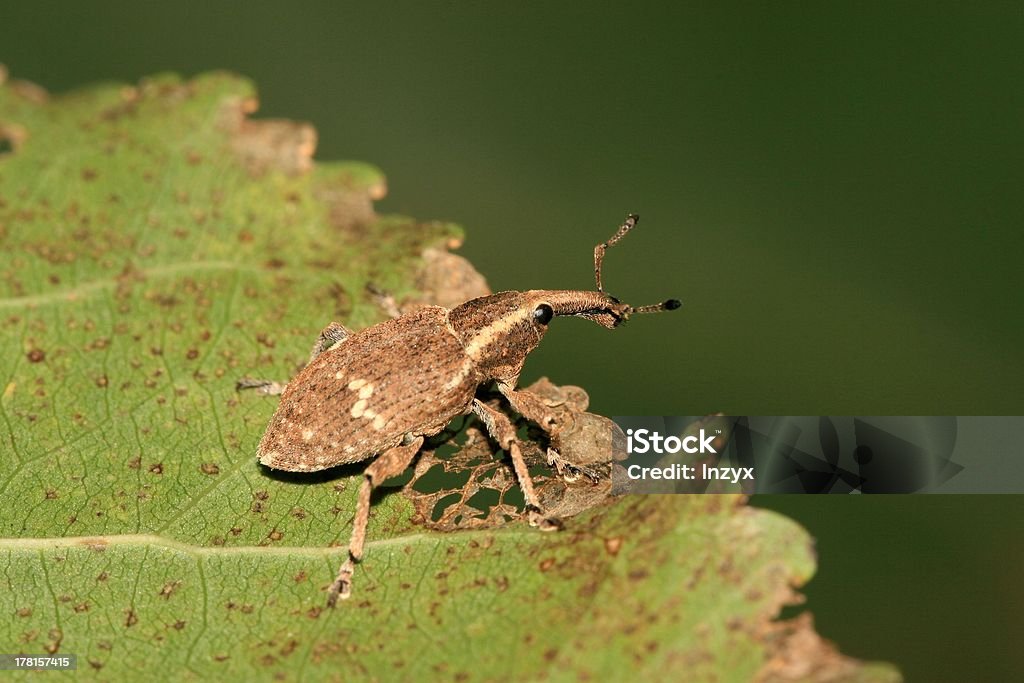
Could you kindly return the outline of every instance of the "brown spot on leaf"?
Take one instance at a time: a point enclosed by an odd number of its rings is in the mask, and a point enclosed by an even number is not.
[[[99,553],[104,552],[109,544],[108,540],[101,538],[87,538],[80,541],[81,544],[91,551]]]
[[[175,593],[182,583],[181,579],[174,581],[166,582],[162,587],[158,594],[161,598],[168,599]]]
[[[158,475],[163,475],[163,467],[162,463],[155,463],[148,468],[148,472]]]
[[[125,627],[132,627],[138,623],[138,617],[134,610],[128,608],[125,612],[126,617],[124,623]]]
[[[200,470],[203,474],[210,475],[216,475],[220,473],[220,467],[215,463],[204,463],[200,465]]]
[[[52,655],[59,651],[63,636],[62,631],[56,628],[50,630],[48,633],[49,641],[42,646],[46,652]]]
[[[45,360],[46,354],[42,349],[36,348],[32,348],[27,354],[27,358],[29,362],[34,363],[39,363]]]
[[[612,556],[616,556],[620,550],[624,539],[620,536],[611,538],[605,539],[604,546],[607,553]]]

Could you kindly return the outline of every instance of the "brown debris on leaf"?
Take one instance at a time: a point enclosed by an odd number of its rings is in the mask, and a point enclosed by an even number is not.
[[[840,653],[834,644],[822,638],[814,629],[813,616],[809,613],[804,613],[791,620],[769,624],[770,631],[763,637],[769,646],[770,655],[754,680],[758,683],[835,683],[862,680],[865,664]],[[894,671],[890,675],[892,681],[901,680]],[[879,671],[876,675],[884,675]]]
[[[448,308],[453,308],[471,299],[487,295],[491,293],[484,277],[463,257],[438,248],[430,247],[423,251],[422,256],[424,263],[416,278],[416,288],[422,295],[403,303],[403,309],[420,305],[436,305]],[[460,246],[458,241],[446,245],[450,250]]]
[[[224,122],[232,134],[232,147],[242,160],[249,172],[254,176],[262,175],[271,169],[281,171],[289,175],[298,175],[309,172],[313,167],[313,156],[317,143],[316,129],[309,123],[280,119],[252,120],[247,117],[259,107],[256,99],[246,99],[229,109]]]
[[[611,491],[610,466],[612,460],[621,458],[625,440],[617,426],[609,418],[585,412],[589,399],[584,390],[574,386],[559,387],[544,377],[525,389],[538,395],[555,413],[558,425],[550,445],[557,449],[562,475],[549,456],[547,438],[535,425],[526,425],[530,439],[521,443],[524,458],[531,469],[538,496],[547,513],[559,518],[567,518],[607,502]],[[471,421],[463,431],[466,440],[453,455],[440,455],[440,447],[423,451],[404,493],[414,505],[416,522],[435,530],[495,528],[519,519],[522,512],[521,495],[515,495],[516,504],[508,502],[509,492],[517,489],[518,483],[510,465],[477,422]],[[469,472],[465,484],[431,484],[431,478],[454,479]],[[527,424],[523,418],[518,418],[517,428]],[[500,401],[496,398],[490,402],[497,408]]]

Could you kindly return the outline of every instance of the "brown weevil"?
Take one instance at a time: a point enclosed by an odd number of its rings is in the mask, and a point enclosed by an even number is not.
[[[676,300],[635,308],[603,292],[601,270],[605,250],[621,240],[639,221],[632,213],[609,240],[594,247],[596,291],[544,290],[508,291],[473,299],[452,309],[434,306],[424,307],[355,333],[334,322],[322,331],[307,364],[286,386],[251,380],[240,380],[239,388],[258,387],[265,393],[282,393],[281,400],[258,446],[259,461],[270,468],[295,472],[310,472],[371,459],[361,485],[347,556],[329,590],[329,606],[350,595],[353,567],[362,557],[373,487],[406,470],[426,439],[439,433],[457,416],[474,413],[500,448],[508,453],[526,502],[528,523],[546,530],[559,528],[558,520],[544,516],[509,417],[476,397],[479,389],[493,382],[514,411],[555,437],[558,426],[547,405],[535,395],[515,389],[527,355],[538,346],[554,316],[581,316],[611,330],[633,314],[676,309],[682,304]]]

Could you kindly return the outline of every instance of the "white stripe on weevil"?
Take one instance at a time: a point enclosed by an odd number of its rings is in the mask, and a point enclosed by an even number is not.
[[[506,334],[512,327],[525,321],[527,313],[518,313],[517,315],[510,314],[498,319],[476,333],[465,347],[466,352],[472,359],[477,360],[482,350],[496,341],[503,340]]]
[[[445,391],[450,390],[460,385],[472,370],[473,364],[469,359],[465,359],[462,364],[458,372],[454,375],[443,385],[442,389]]]

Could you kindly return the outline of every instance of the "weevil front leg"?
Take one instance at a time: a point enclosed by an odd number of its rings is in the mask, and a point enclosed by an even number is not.
[[[557,433],[561,426],[555,413],[540,397],[527,391],[518,391],[511,385],[500,381],[497,385],[498,390],[508,401],[513,410],[524,417],[540,426],[550,436],[554,437]]]
[[[352,332],[338,322],[332,322],[321,331],[317,340],[312,349],[306,365],[313,362],[320,354],[335,347],[344,341]],[[243,377],[236,382],[236,390],[249,389],[255,389],[258,393],[266,395],[281,395],[287,383],[283,383],[270,380]]]
[[[561,521],[544,515],[526,464],[517,441],[514,427],[507,416],[474,398],[472,410],[483,423],[488,432],[501,448],[509,453],[513,466],[527,505],[527,517],[530,524],[546,531],[561,528]]]
[[[355,518],[348,548],[348,556],[328,590],[328,607],[334,607],[338,599],[348,599],[351,594],[351,581],[355,566],[362,558],[373,489],[382,482],[405,471],[424,442],[424,437],[412,438],[406,443],[387,450],[366,468],[359,492]]]
[[[499,382],[497,386],[500,392],[508,401],[513,410],[541,427],[549,436],[553,442],[557,443],[557,435],[565,425],[561,424],[555,412],[545,402],[541,397],[527,391],[518,391],[510,384]],[[586,468],[580,468],[562,457],[557,448],[552,447],[547,450],[548,465],[555,469],[566,481],[571,483],[577,481],[582,474],[595,482],[599,479],[596,473]]]

